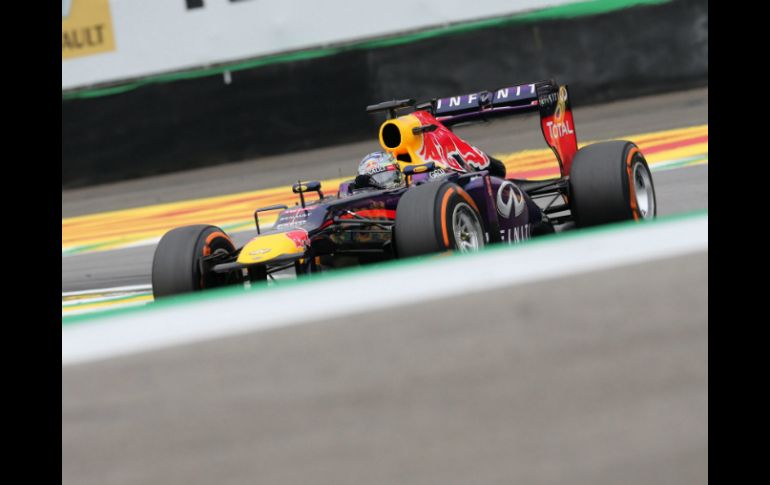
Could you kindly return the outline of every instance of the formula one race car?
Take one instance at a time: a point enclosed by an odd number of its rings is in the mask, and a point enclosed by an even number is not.
[[[152,268],[153,293],[157,297],[240,283],[266,281],[275,272],[295,269],[297,276],[339,267],[448,251],[476,251],[488,244],[503,243],[511,244],[567,228],[591,226],[625,220],[649,219],[656,216],[656,197],[651,174],[642,152],[630,141],[601,142],[578,149],[567,86],[560,86],[551,80],[438,99],[416,105],[414,100],[394,100],[367,107],[368,112],[388,111],[388,118],[380,127],[379,140],[385,152],[396,161],[403,177],[401,185],[381,188],[368,182],[366,173],[340,185],[337,196],[324,196],[319,181],[296,183],[292,190],[300,198],[295,208],[282,205],[258,208],[254,214],[257,236],[237,249],[228,235],[216,226],[200,225],[180,227],[167,232],[156,247]],[[541,130],[560,167],[561,177],[537,181],[506,178],[504,164],[461,139],[450,130],[453,125],[539,110]],[[271,230],[260,230],[259,213],[281,210]],[[317,193],[318,199],[306,202],[305,194]]]

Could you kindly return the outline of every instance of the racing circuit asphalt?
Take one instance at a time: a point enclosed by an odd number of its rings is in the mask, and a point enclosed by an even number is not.
[[[399,288],[373,288],[372,298],[392,298],[393,308],[252,333],[62,368],[62,484],[111,485],[142,483],[228,484],[257,483],[377,484],[496,483],[601,485],[708,483],[708,255],[708,251],[497,289],[405,307],[398,307]],[[297,179],[337,177],[339,167],[352,172],[358,157],[377,146],[361,143],[203,170],[62,193],[64,216],[287,184]],[[576,125],[580,139],[597,139],[707,123],[707,89],[575,109]],[[148,283],[153,246],[64,257],[62,261],[62,291]],[[708,165],[654,173],[660,216],[708,208]],[[543,146],[534,120],[497,122],[471,139],[487,151],[502,152]],[[529,133],[510,136],[521,127]]]
[[[360,157],[379,148],[375,141],[371,141],[271,157],[264,159],[130,181],[62,192],[62,210],[65,217],[165,202],[218,195],[290,184],[299,179],[323,179],[353,173]],[[683,127],[708,123],[708,88],[622,101],[574,109],[576,130],[580,140],[602,140],[624,135]],[[154,245],[133,248],[62,257],[62,291],[77,291],[149,283]],[[697,166],[683,169],[653,173],[658,201],[658,215],[666,215],[708,208],[708,166]],[[457,132],[488,152],[495,153],[545,147],[535,115],[458,128]],[[233,235],[239,245],[253,235],[251,231]]]

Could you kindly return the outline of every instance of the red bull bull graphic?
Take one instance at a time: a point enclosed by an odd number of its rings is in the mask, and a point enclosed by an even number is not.
[[[300,229],[296,229],[284,233],[286,237],[290,239],[295,245],[297,249],[304,250],[309,244],[308,230]]]
[[[438,127],[434,130],[422,134],[422,144],[416,154],[427,163],[433,162],[456,171],[465,172],[470,169],[481,170],[486,169],[490,163],[488,156],[477,148],[463,141],[439,122],[432,115],[425,111],[417,111],[412,114],[419,119],[422,125],[434,125]]]

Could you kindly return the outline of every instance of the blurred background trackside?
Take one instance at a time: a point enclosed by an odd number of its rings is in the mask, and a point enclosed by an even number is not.
[[[569,84],[577,107],[590,103],[708,85],[708,12],[706,0],[490,0],[473,3],[473,9],[464,1],[391,0],[387,2],[226,0],[62,0],[62,189],[80,187],[374,138],[382,118],[366,114],[364,106],[387,99],[412,97],[422,100],[549,78]]]

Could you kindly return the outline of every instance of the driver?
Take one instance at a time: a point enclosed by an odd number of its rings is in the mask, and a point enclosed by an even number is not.
[[[355,183],[357,187],[364,187],[368,186],[380,189],[387,189],[398,188],[404,186],[404,177],[401,171],[397,160],[390,153],[379,151],[368,154],[364,157],[359,164],[357,177]]]

